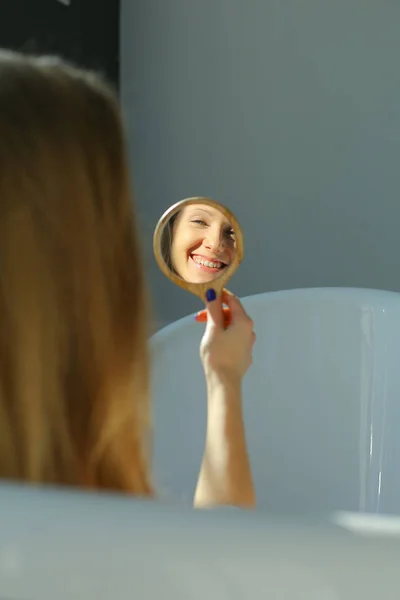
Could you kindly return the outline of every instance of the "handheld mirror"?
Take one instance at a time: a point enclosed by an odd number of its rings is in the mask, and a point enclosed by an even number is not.
[[[210,198],[196,197],[183,200],[173,205],[162,215],[154,231],[153,242],[154,255],[162,272],[174,283],[204,300],[207,289],[212,287],[219,295],[240,264],[243,256],[243,235],[238,222],[230,210]]]

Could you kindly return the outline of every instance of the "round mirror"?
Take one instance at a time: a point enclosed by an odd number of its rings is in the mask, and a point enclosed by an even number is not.
[[[243,257],[243,235],[236,218],[226,207],[211,199],[202,197],[184,199],[170,207],[161,217],[154,232],[153,245],[156,260],[163,273],[173,282],[203,299],[207,289],[213,287],[218,295],[237,269]]]

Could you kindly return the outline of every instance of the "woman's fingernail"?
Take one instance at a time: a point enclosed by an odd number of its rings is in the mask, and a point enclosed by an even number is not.
[[[216,293],[214,289],[211,288],[207,290],[206,294],[206,298],[208,302],[211,302],[215,300],[216,298]]]

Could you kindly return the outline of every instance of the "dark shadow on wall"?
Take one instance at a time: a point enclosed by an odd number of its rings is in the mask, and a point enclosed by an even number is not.
[[[120,0],[1,0],[0,17],[0,47],[36,54],[57,54],[79,65],[102,72],[118,90],[119,86],[119,28]]]

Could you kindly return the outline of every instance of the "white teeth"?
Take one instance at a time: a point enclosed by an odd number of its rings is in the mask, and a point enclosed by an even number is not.
[[[192,258],[196,263],[212,268],[216,268],[220,269],[221,268],[225,265],[224,264],[220,262],[213,262],[206,260],[199,258],[201,257],[193,256]]]

